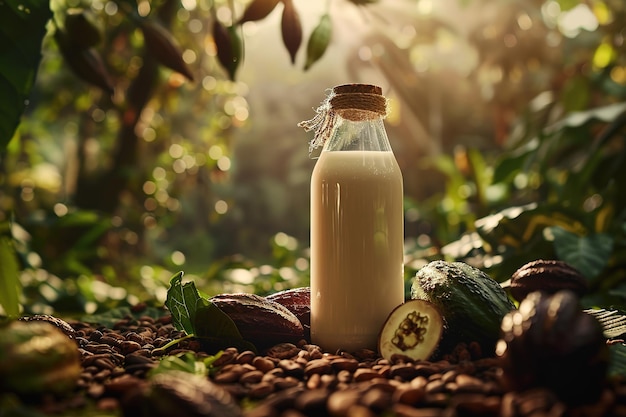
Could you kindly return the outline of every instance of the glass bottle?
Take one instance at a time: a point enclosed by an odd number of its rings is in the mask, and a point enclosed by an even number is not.
[[[312,120],[300,123],[306,130],[317,130],[310,147],[324,145],[313,171],[311,181],[311,341],[329,351],[339,350],[354,351],[364,348],[376,350],[378,335],[389,313],[404,301],[403,258],[403,184],[401,172],[391,148],[383,122],[387,112],[387,102],[380,87],[363,84],[335,86]]]

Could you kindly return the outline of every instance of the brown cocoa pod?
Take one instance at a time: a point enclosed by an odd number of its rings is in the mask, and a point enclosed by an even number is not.
[[[296,55],[302,42],[303,34],[299,14],[295,8],[292,0],[283,0],[284,7],[281,22],[282,38],[285,46],[289,53],[292,64],[295,63]]]
[[[310,287],[301,287],[277,292],[266,296],[266,299],[281,304],[294,314],[299,319],[303,325],[310,325]]]
[[[539,292],[531,293],[523,300],[518,309],[509,313],[503,318],[501,327],[502,336],[497,346],[496,353],[501,359],[501,365],[504,372],[504,381],[510,389],[521,391],[537,387],[543,387],[552,390],[565,402],[572,404],[592,403],[598,400],[604,389],[609,356],[608,350],[602,327],[596,319],[583,311],[577,297],[573,292],[565,290],[551,295]]]
[[[74,45],[64,32],[58,29],[53,33],[59,49],[65,60],[72,70],[78,77],[87,82],[100,88],[110,94],[114,94],[114,86],[111,78],[98,51],[93,48],[81,48]]]
[[[95,18],[92,13],[88,10],[80,8],[72,8],[67,11],[65,17],[65,30],[72,41],[75,45],[81,48],[86,48],[95,47],[102,39],[102,35]]]
[[[238,23],[238,24],[242,24],[249,21],[255,21],[260,20],[268,16],[274,9],[278,4],[280,0],[254,0],[249,3],[244,12]]]
[[[239,417],[243,415],[242,410],[230,394],[225,390],[205,377],[178,371],[170,371],[157,374],[147,383],[142,384],[122,398],[121,405],[124,416],[151,416],[158,417],[165,416],[182,415],[190,417]]]
[[[310,340],[310,287],[301,287],[292,289],[281,291],[268,295],[265,299],[276,302],[284,306],[298,318],[302,324],[304,329],[304,337],[306,340]]]
[[[216,20],[213,25],[213,29],[212,33],[217,51],[217,57],[220,64],[227,72],[231,80],[234,80],[236,71],[242,59],[242,42],[237,32],[236,27],[232,26],[226,27],[218,20]]]
[[[156,22],[149,20],[141,20],[140,25],[144,38],[144,44],[149,53],[162,65],[185,76],[188,80],[193,81],[194,77],[189,68],[182,57],[182,52],[169,31],[164,27]]]
[[[511,294],[516,300],[521,302],[527,295],[535,291],[540,291],[549,294],[553,294],[561,290],[570,290],[580,297],[587,293],[589,285],[586,279],[580,272],[570,265],[565,262],[557,260],[535,260],[524,265],[514,272],[511,278],[510,285],[510,290]]]
[[[252,343],[260,350],[282,342],[296,342],[302,339],[304,335],[304,330],[302,324],[295,315],[282,305],[255,294],[237,293],[233,294],[221,294],[213,297],[209,300],[232,319],[243,338]]]

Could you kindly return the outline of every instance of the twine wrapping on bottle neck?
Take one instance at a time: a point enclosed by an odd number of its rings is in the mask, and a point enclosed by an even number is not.
[[[363,84],[349,84],[336,87],[329,91],[327,97],[315,111],[316,115],[312,119],[300,122],[298,126],[304,128],[307,132],[315,130],[314,138],[309,142],[309,153],[321,146],[329,139],[340,117],[344,119],[355,121],[365,121],[380,117],[385,118],[387,114],[387,99],[382,95],[380,87]]]

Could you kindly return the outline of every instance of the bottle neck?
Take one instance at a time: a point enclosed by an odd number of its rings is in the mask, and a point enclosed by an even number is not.
[[[298,126],[303,127],[306,131],[315,130],[315,135],[309,146],[309,153],[320,146],[326,151],[347,150],[392,151],[382,121],[387,113],[387,101],[382,94],[382,88],[367,84],[345,84],[334,88],[321,105],[317,108],[315,118],[300,122]]]
[[[324,143],[323,151],[391,151],[391,147],[385,129],[382,116],[369,112],[368,118],[357,118],[357,120],[347,119],[341,116],[337,117],[335,125],[329,139]],[[363,113],[357,110],[350,110],[357,112]]]

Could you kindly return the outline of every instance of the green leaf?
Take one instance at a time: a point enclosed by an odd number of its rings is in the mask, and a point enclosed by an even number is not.
[[[614,238],[606,234],[595,234],[584,236],[580,236],[557,226],[549,228],[554,237],[554,247],[558,258],[568,263],[581,272],[581,274],[591,280],[598,276],[604,269],[607,265],[613,249]]]
[[[609,376],[622,377],[626,374],[626,345],[621,343],[609,344],[610,360],[608,372]]]
[[[185,331],[188,335],[195,334],[195,325],[196,313],[199,308],[208,306],[210,302],[199,295],[194,282],[188,282],[182,285],[182,278],[184,274],[182,271],[172,277],[170,281],[170,287],[168,291],[165,304],[171,312],[174,326],[179,330]]]
[[[35,80],[41,57],[41,45],[46,32],[46,25],[52,15],[48,1],[26,0],[3,0],[0,15],[0,90],[2,94],[0,98],[0,153],[4,150],[19,124],[20,118],[26,106],[29,95]]]
[[[308,70],[311,66],[321,58],[329,45],[332,33],[332,24],[330,15],[324,14],[317,25],[312,32],[307,44],[307,55],[304,70]]]
[[[570,10],[575,7],[579,5],[581,3],[577,0],[556,0],[559,5],[562,12]]]
[[[541,142],[538,138],[533,138],[533,139],[500,156],[496,162],[494,170],[493,179],[493,183],[512,181],[517,174],[521,171],[528,171],[527,163],[536,154]]]
[[[201,296],[193,282],[182,283],[183,272],[179,272],[172,277],[165,304],[172,314],[172,320],[175,327],[180,330],[184,331],[189,335],[194,335],[203,345],[204,349],[220,349],[233,346],[242,349],[256,351],[255,345],[243,339],[236,325],[230,317],[207,299]]]
[[[0,304],[8,317],[14,318],[19,316],[19,297],[21,292],[19,280],[19,267],[13,244],[12,237],[5,235],[0,235]]]
[[[151,377],[157,374],[172,371],[179,371],[204,376],[208,375],[208,369],[203,360],[198,360],[194,354],[190,352],[186,352],[178,355],[170,355],[163,358],[156,367],[149,372],[149,376]]]
[[[572,112],[568,114],[565,118],[546,128],[545,133],[547,135],[553,134],[565,128],[576,128],[582,126],[587,123],[596,120],[604,122],[610,122],[614,120],[626,111],[626,102],[620,102],[584,111]]]
[[[229,347],[236,347],[241,350],[249,350],[256,351],[256,347],[251,343],[243,339],[236,325],[230,317],[216,306],[208,301],[209,305],[199,308],[196,312],[194,326],[196,336],[204,346],[205,348],[210,350],[223,349]]]

